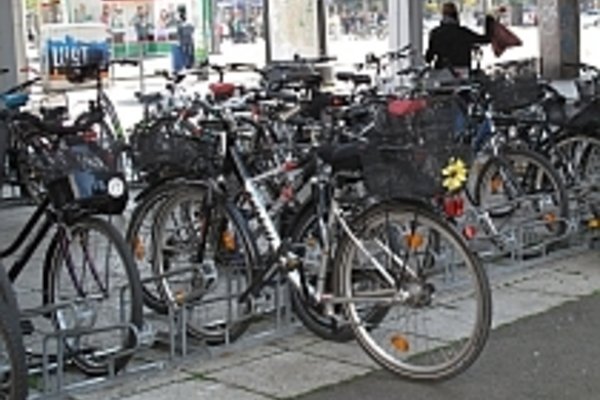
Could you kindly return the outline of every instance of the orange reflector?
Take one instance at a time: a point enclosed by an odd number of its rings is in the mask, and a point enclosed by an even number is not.
[[[393,347],[397,350],[401,352],[408,352],[410,347],[408,341],[404,336],[400,335],[394,335],[391,339],[391,343]]]
[[[415,250],[422,246],[424,241],[423,236],[417,233],[412,233],[414,234],[409,234],[405,236],[405,240],[407,245],[411,250]]]
[[[600,228],[600,218],[594,218],[588,221],[588,227],[591,229],[596,229]]]
[[[553,213],[546,213],[543,218],[545,222],[552,223],[556,222],[557,220],[557,218],[555,214]]]
[[[463,233],[466,239],[470,240],[474,239],[477,233],[476,227],[472,225],[465,226]]]
[[[180,305],[184,303],[185,299],[185,291],[183,290],[178,290],[175,294],[175,302]]]
[[[492,194],[497,194],[502,189],[503,185],[503,181],[501,177],[497,176],[496,176],[491,180],[490,185],[490,189]]]
[[[235,238],[234,233],[228,230],[222,233],[222,244],[225,249],[229,251],[234,251],[236,248]]]
[[[136,237],[133,242],[133,252],[136,260],[140,261],[144,259],[145,255],[145,249],[144,245],[142,241],[139,237]]]

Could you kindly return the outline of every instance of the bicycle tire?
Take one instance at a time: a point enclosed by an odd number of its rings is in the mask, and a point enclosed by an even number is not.
[[[16,299],[10,282],[3,266],[0,265],[0,355],[0,359],[8,363],[9,372],[7,374],[4,365],[0,377],[0,396],[6,396],[12,400],[26,400],[28,393],[28,370],[26,362],[25,351],[21,329],[19,322],[19,311]]]
[[[598,167],[595,168],[589,163],[597,160],[591,157],[597,157],[600,152],[600,136],[592,134],[582,133],[575,133],[561,136],[548,151],[549,157],[554,163],[558,171],[563,174],[563,179],[567,182],[569,187],[577,184],[583,181],[592,183],[596,183],[598,176],[592,173],[600,170]],[[573,171],[570,170],[569,165],[576,161],[578,165],[572,165]],[[577,149],[577,144],[585,147]],[[573,153],[578,150],[581,152],[577,154]],[[571,175],[576,173],[576,177]]]
[[[213,206],[207,213],[212,217],[221,213],[223,223],[227,226],[217,228],[216,232],[212,230],[215,222],[210,222],[208,226],[201,226],[209,241],[208,245],[216,246],[214,259],[205,259],[206,245],[202,250],[202,260],[196,260],[198,252],[196,230],[192,227],[192,237],[187,238],[179,235],[176,227],[172,236],[166,226],[167,218],[173,217],[178,206],[204,197],[208,192],[206,186],[200,186],[196,183],[176,193],[162,204],[156,215],[153,233],[155,237],[153,261],[153,267],[157,276],[174,271],[183,251],[188,245],[193,258],[183,258],[182,272],[187,268],[186,263],[192,264],[195,272],[185,272],[186,277],[173,277],[159,280],[159,290],[166,303],[177,303],[180,296],[192,293],[193,300],[188,311],[187,331],[191,336],[202,340],[209,345],[214,346],[237,340],[249,327],[253,310],[253,300],[249,299],[243,304],[239,303],[236,295],[244,291],[238,287],[253,281],[253,267],[256,263],[258,252],[241,215],[233,205],[227,202]],[[233,250],[223,248],[222,239],[226,232],[234,239]],[[238,292],[231,294],[226,292],[234,282],[233,278],[237,278]],[[199,314],[205,314],[216,309],[217,317],[211,321]],[[219,300],[226,302],[225,310],[218,305]],[[242,258],[243,266],[237,265]],[[239,314],[232,317],[235,312]]]
[[[487,184],[486,177],[501,168],[508,168],[508,176],[512,176],[514,180],[513,185],[518,185],[523,192],[524,196],[541,191],[547,195],[536,204],[534,200],[529,205],[537,212],[537,208],[548,207],[539,215],[540,221],[528,221],[524,226],[532,231],[539,228],[532,236],[532,243],[528,240],[520,240],[521,249],[520,251],[523,256],[534,256],[539,252],[538,241],[550,241],[548,248],[551,249],[558,244],[553,239],[560,239],[568,229],[569,209],[569,199],[564,182],[558,172],[546,157],[534,151],[523,148],[504,148],[499,157],[493,157],[487,160],[476,177],[473,198],[475,205],[482,206],[484,189]],[[502,210],[489,212],[491,219],[503,219],[510,218],[517,209],[510,206]],[[514,163],[520,162],[537,168],[534,179],[526,178],[527,170],[523,174],[515,169]],[[541,223],[547,220],[547,224]],[[515,228],[509,226],[509,230]],[[536,216],[535,211],[531,214]],[[530,170],[530,166],[525,169]],[[510,225],[515,225],[512,221]]]
[[[130,218],[125,237],[126,241],[130,246],[134,256],[139,273],[141,281],[154,276],[152,265],[151,250],[153,245],[152,238],[152,226],[156,213],[162,204],[172,195],[174,190],[177,190],[178,183],[166,182],[157,186],[149,191],[134,208]],[[142,291],[144,304],[152,310],[160,314],[168,314],[168,306],[159,292],[156,281],[149,282],[142,282]],[[147,219],[151,219],[148,235],[148,238],[142,237],[143,233],[142,230]],[[149,259],[145,258],[149,255]]]
[[[99,311],[91,310],[92,316],[79,322],[70,320],[67,312],[57,312],[53,314],[53,321],[57,329],[74,328],[80,326],[93,329],[111,326],[117,324],[129,324],[139,331],[143,329],[143,317],[142,310],[143,304],[140,278],[129,247],[118,230],[108,222],[98,217],[85,216],[75,221],[66,228],[69,232],[69,237],[65,237],[65,231],[58,230],[53,237],[46,253],[44,280],[45,301],[51,305],[58,302],[82,300],[97,301],[99,296],[89,290],[99,289],[102,300]],[[75,363],[83,372],[90,376],[106,375],[110,369],[106,355],[95,353],[98,349],[115,351],[114,354],[135,348],[138,344],[136,334],[128,328],[128,333],[120,336],[112,332],[95,336],[102,343],[81,346],[81,339],[65,339],[65,347],[72,356]],[[105,274],[94,272],[85,264],[91,261],[90,249],[83,239],[89,239],[90,234],[95,232],[101,236],[90,242],[94,245],[103,245],[102,236],[108,241],[103,249],[96,247],[97,251],[107,249],[106,260],[114,255],[122,267],[122,271],[116,271],[116,263],[106,266]],[[74,244],[73,237],[79,238],[82,245],[81,254],[84,258],[79,276],[73,275],[78,272],[73,267],[70,271],[64,263],[72,262],[74,250],[70,245],[67,254],[61,243]],[[114,359],[114,372],[122,370],[134,354],[127,353]],[[124,320],[121,320],[120,295],[122,288],[126,288],[124,302],[128,308],[123,314]],[[72,294],[62,291],[70,288],[62,286],[61,275],[66,268],[67,286],[71,285]],[[117,301],[116,310],[108,310],[107,300]],[[80,284],[96,285],[96,287],[77,287],[76,278],[81,278]],[[103,289],[100,279],[104,275],[112,286],[106,285]],[[109,319],[107,324],[97,324],[97,320],[102,317]],[[113,350],[106,342],[118,347]],[[108,272],[115,275],[109,281]],[[71,318],[76,317],[85,318],[72,313]],[[86,280],[82,278],[89,273]],[[118,281],[122,286],[117,286]]]
[[[295,314],[305,327],[310,331],[319,337],[326,340],[338,342],[347,342],[354,339],[354,333],[349,323],[344,323],[340,326],[340,320],[345,320],[343,310],[339,310],[339,314],[334,318],[324,315],[322,311],[322,305],[315,304],[303,295],[304,287],[299,290],[293,285],[289,285],[291,303]],[[296,246],[302,241],[317,222],[317,217],[312,208],[306,208],[294,223],[290,235],[292,243]],[[387,310],[381,308],[373,312],[369,319],[371,322],[376,323],[385,317]],[[333,270],[330,270],[328,278],[328,290],[333,290],[333,285],[336,279],[333,275]],[[308,262],[306,257],[302,264],[303,271],[304,276],[308,276],[307,267]],[[314,237],[309,241],[315,243],[320,240]],[[303,285],[307,284],[309,282],[302,282]],[[321,249],[313,249],[313,251],[318,251]],[[328,257],[328,255],[320,254],[322,256]],[[307,252],[310,249],[303,249]],[[309,246],[306,242],[304,245]],[[319,264],[316,268],[320,268]]]
[[[356,311],[364,284],[360,280],[367,275],[372,281],[378,270],[358,271],[359,281],[353,282],[354,256],[359,251],[352,239],[346,234],[341,238],[335,264],[341,271],[339,285],[340,295],[350,301],[344,306],[357,340],[369,356],[381,366],[400,377],[420,381],[436,381],[450,378],[462,372],[474,363],[483,350],[488,337],[491,323],[491,292],[485,271],[479,259],[468,247],[461,235],[437,213],[427,207],[396,201],[391,201],[374,205],[361,214],[353,224],[353,234],[359,237],[373,233],[377,227],[385,227],[384,231],[389,237],[390,222],[398,223],[404,220],[407,225],[396,227],[395,232],[405,235],[398,243],[408,249],[395,248],[405,252],[402,269],[394,271],[392,286],[386,288],[380,284],[373,290],[371,281],[362,296],[389,304],[388,316],[375,327],[364,323]],[[420,236],[422,241],[413,241],[418,232],[423,232],[422,227],[430,229],[449,245],[447,253],[440,251],[438,258],[441,262],[444,255],[451,255],[451,263],[441,268],[419,265],[417,248],[424,247],[428,253],[427,235]],[[412,315],[406,314],[409,328],[391,329],[387,327],[399,313],[393,310],[396,304],[425,319],[422,323],[411,321]],[[465,343],[451,358],[443,362],[436,359],[441,355],[450,355],[450,346]],[[466,291],[458,281],[461,273],[466,273],[466,282],[474,285]],[[377,296],[376,290],[392,292],[390,299]],[[426,328],[431,320],[432,332],[415,332],[420,326]],[[375,340],[384,331],[384,343],[389,340],[385,348]],[[466,327],[464,335],[458,332],[458,326],[464,322]],[[437,347],[425,343],[424,349],[417,348],[430,338]],[[465,305],[472,290],[474,305]],[[409,265],[412,250],[417,264]],[[454,258],[454,252],[462,257],[458,264]],[[414,274],[411,279],[408,268],[403,266],[411,266]],[[432,308],[438,301],[441,306],[439,311]],[[399,297],[401,287],[408,297]],[[386,332],[399,332],[388,338]],[[369,248],[364,239],[360,239],[365,248]],[[391,257],[384,254],[389,266]],[[431,365],[424,365],[428,359],[432,360]],[[377,257],[375,253],[369,252],[370,256]],[[448,294],[444,291],[447,283]],[[452,273],[446,269],[453,268]],[[385,225],[377,225],[383,221]]]

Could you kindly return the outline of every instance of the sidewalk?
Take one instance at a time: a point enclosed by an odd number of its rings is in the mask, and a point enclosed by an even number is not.
[[[522,269],[506,266],[496,266],[494,271],[487,269],[492,279],[494,304],[493,325],[497,329],[479,361],[464,374],[443,384],[416,384],[400,380],[380,370],[355,343],[341,344],[324,342],[305,332],[211,360],[189,359],[183,364],[158,373],[149,373],[141,377],[116,381],[113,387],[84,394],[73,394],[71,400],[148,399],[225,399],[248,400],[288,399],[303,395],[305,399],[396,399],[403,393],[402,398],[427,399],[480,399],[483,393],[496,393],[490,399],[516,399],[551,398],[535,396],[537,388],[543,388],[544,383],[555,382],[551,387],[558,388],[561,377],[577,376],[586,396],[561,396],[552,398],[568,399],[591,398],[590,386],[586,382],[598,384],[600,373],[589,360],[596,361],[598,346],[593,345],[599,327],[597,317],[599,296],[587,297],[600,289],[600,250],[589,250],[565,255],[560,259],[540,263],[535,267]],[[525,318],[548,311],[566,303],[574,303],[538,318]],[[569,393],[570,383],[558,393]],[[499,391],[492,388],[498,378]],[[579,368],[578,355],[584,357]]]

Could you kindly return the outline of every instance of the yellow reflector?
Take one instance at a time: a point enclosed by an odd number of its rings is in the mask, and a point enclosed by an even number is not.
[[[229,251],[234,251],[236,248],[235,236],[234,236],[233,232],[232,232],[228,230],[222,233],[222,244],[225,249]]]
[[[142,241],[139,237],[136,237],[133,242],[133,250],[135,258],[139,261],[143,260],[145,256],[145,247]]]
[[[600,228],[600,218],[594,218],[588,221],[588,227],[591,229],[596,229]]]
[[[415,250],[422,246],[424,241],[422,235],[421,235],[417,233],[412,233],[414,234],[409,234],[405,236],[405,239],[407,247],[412,250]]]
[[[400,335],[394,335],[391,339],[391,343],[393,347],[397,350],[401,352],[408,352],[410,347],[408,341],[404,336]]]

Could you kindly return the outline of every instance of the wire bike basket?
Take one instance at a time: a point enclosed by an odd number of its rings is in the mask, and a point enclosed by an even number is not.
[[[192,135],[181,131],[171,124],[163,124],[159,121],[156,125],[137,127],[130,138],[133,166],[136,171],[148,174],[160,173],[176,174],[209,174],[214,170],[219,158],[218,141],[211,133],[202,131],[200,135]]]
[[[46,146],[38,145],[35,156],[35,167],[40,173],[51,203],[56,208],[64,211],[71,210],[82,210],[93,213],[102,214],[120,214],[125,208],[128,197],[127,187],[122,173],[118,172],[114,158],[110,153],[95,142],[84,136],[70,136],[61,139],[57,142]]]
[[[419,199],[430,198],[445,192],[442,171],[453,160],[462,160],[464,165],[468,165],[473,157],[472,148],[465,139],[466,119],[455,98],[451,96],[438,96],[413,100],[392,100],[376,112],[376,125],[369,137],[369,144],[362,155],[363,172],[365,183],[370,194],[383,198],[415,198]]]

